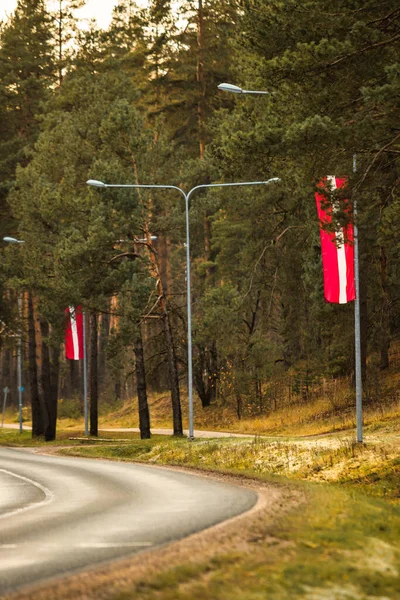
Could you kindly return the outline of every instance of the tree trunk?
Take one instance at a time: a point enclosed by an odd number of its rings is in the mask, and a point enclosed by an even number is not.
[[[182,416],[180,400],[179,378],[173,334],[170,320],[170,316],[164,305],[163,323],[166,339],[169,374],[173,419],[173,435],[182,437],[183,433]]]
[[[28,292],[28,349],[29,371],[30,390],[32,415],[32,437],[36,437],[44,435],[44,422],[39,392],[38,379],[38,375],[36,355],[37,350],[36,343],[35,327],[34,316],[33,301],[31,292]]]
[[[389,368],[390,327],[390,316],[389,312],[390,308],[390,298],[387,280],[387,259],[385,250],[382,246],[380,249],[380,279],[382,299],[380,310],[381,311],[380,326],[380,369],[383,370]]]
[[[41,347],[41,365],[39,383],[39,389],[42,396],[42,405],[45,411],[44,418],[44,432],[46,441],[51,441],[55,440],[56,436],[57,406],[57,385],[55,382],[58,377],[58,365],[59,361],[56,358],[56,364],[54,369],[52,369],[50,357],[50,350],[46,340],[49,334],[49,323],[44,319],[40,317],[40,324],[42,340]]]
[[[235,394],[236,398],[236,409],[238,420],[241,420],[242,414],[242,398],[240,393],[236,390]]]
[[[202,0],[198,0],[198,17],[197,40],[198,49],[197,66],[197,80],[199,84],[198,116],[199,136],[199,151],[201,161],[204,157],[205,151],[205,112],[206,90],[206,85],[204,73],[204,23],[203,2]]]
[[[81,381],[80,374],[80,366],[79,361],[72,360],[68,360],[69,370],[69,383],[70,395],[73,399],[80,391],[81,385],[80,379]]]
[[[216,395],[218,379],[218,369],[217,350],[215,342],[213,342],[210,349],[202,346],[197,346],[198,351],[194,371],[194,381],[195,387],[203,408],[210,406],[212,402],[216,399]]]
[[[13,391],[14,385],[13,385],[11,365],[12,361],[12,355],[10,350],[4,347],[3,351],[2,374],[2,381],[5,385],[3,387],[7,386],[9,389],[8,402],[8,406],[12,405],[13,401]]]
[[[259,407],[259,411],[262,415],[263,407],[262,383],[261,380],[256,375],[255,386],[256,401],[257,401]]]
[[[150,424],[150,416],[147,398],[146,381],[144,355],[141,329],[139,324],[138,336],[137,336],[134,347],[136,379],[138,399],[139,425],[141,439],[148,439],[151,437]]]
[[[99,340],[98,370],[99,380],[99,384],[102,384],[104,381],[104,377],[106,369],[106,349],[108,341],[110,329],[110,315],[106,312],[102,314],[101,319],[100,331]],[[109,306],[106,308],[109,309]]]
[[[10,384],[11,382],[10,389],[11,387],[10,396],[10,406],[13,405],[17,407],[19,399],[18,397],[17,368],[18,363],[17,350],[10,353]]]
[[[173,277],[170,258],[171,254],[171,244],[170,239],[165,236],[159,236],[158,241],[158,245],[157,249],[158,255],[160,276],[161,276],[163,284],[163,289],[165,294],[168,295],[170,289],[173,281]]]
[[[59,4],[58,27],[58,62],[59,60],[58,70],[59,86],[61,86],[63,79],[62,65],[63,49],[63,19],[62,4],[62,0],[59,0]]]
[[[167,299],[160,271],[160,267],[155,253],[153,249],[149,224],[150,223],[146,223],[145,234],[149,251],[149,257],[151,266],[150,271],[157,283],[157,290],[160,301],[160,306],[166,339],[168,362],[168,366],[173,417],[173,434],[177,436],[182,436],[183,432],[179,384],[179,377],[175,347]],[[135,175],[136,184],[139,184],[139,176],[135,158],[132,155],[132,159]],[[149,220],[151,216],[151,201],[147,208]]]
[[[57,413],[58,391],[59,382],[60,362],[60,350],[59,346],[57,347],[52,347],[50,351],[50,385],[51,395],[53,399],[53,405],[55,408],[55,414],[54,419],[57,420]]]
[[[90,404],[90,436],[98,436],[98,348],[97,313],[93,312],[90,315],[90,356],[89,360],[90,366],[89,386]]]
[[[175,346],[168,304],[158,262],[154,252],[150,252],[151,271],[152,275],[157,281],[157,289],[160,300],[160,306],[162,317],[164,331],[166,339],[167,355],[169,379],[171,394],[171,398],[173,418],[173,435],[178,436],[183,436],[182,414],[181,409],[179,383],[179,376]],[[151,236],[148,227],[146,231],[146,236],[149,247],[151,246]]]
[[[363,387],[366,383],[367,377],[367,346],[368,324],[367,295],[367,285],[366,278],[362,275],[368,272],[367,268],[363,268],[360,272],[359,282],[360,298],[360,326],[361,348],[361,372]]]

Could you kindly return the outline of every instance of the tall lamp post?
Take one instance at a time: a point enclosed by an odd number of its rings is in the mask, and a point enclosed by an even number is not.
[[[18,395],[19,417],[19,430],[21,434],[23,431],[23,419],[22,410],[23,406],[22,397],[23,390],[22,383],[22,343],[21,322],[19,326],[17,349],[17,377]],[[20,240],[16,238],[7,236],[3,237],[3,241],[9,243],[23,244],[25,240]],[[18,296],[18,313],[20,321],[22,316],[22,297],[20,293]]]
[[[354,273],[356,293],[355,303],[354,307],[355,311],[355,363],[356,395],[356,430],[357,442],[362,443],[363,439],[362,428],[362,386],[361,363],[361,346],[360,323],[360,310],[359,287],[359,261],[358,238],[358,227],[355,219],[354,228]],[[233,84],[225,83],[218,84],[218,89],[222,91],[239,94],[248,94],[263,95],[270,93],[267,91],[245,90],[240,87]],[[354,154],[353,159],[353,172],[356,173],[356,157]],[[357,204],[355,200],[354,205],[354,217],[357,218]]]
[[[354,271],[356,296],[355,301],[355,368],[356,390],[356,420],[357,442],[362,443],[363,439],[362,432],[363,423],[362,412],[362,378],[361,355],[361,346],[360,305],[359,292],[360,288],[359,277],[359,240],[357,218],[357,199],[354,198],[353,208],[354,220]],[[357,171],[356,154],[353,157],[353,173]]]
[[[101,181],[95,180],[88,180],[87,184],[94,187],[105,188],[152,189],[176,190],[185,198],[186,243],[187,297],[187,331],[188,353],[188,394],[189,416],[189,439],[194,439],[193,416],[193,383],[192,360],[192,326],[191,303],[191,286],[190,263],[190,244],[189,221],[189,201],[193,193],[198,190],[213,188],[234,187],[245,186],[266,185],[280,181],[280,178],[275,177],[264,181],[258,181],[230,183],[203,184],[194,187],[186,193],[180,187],[172,185],[140,184],[107,184]]]

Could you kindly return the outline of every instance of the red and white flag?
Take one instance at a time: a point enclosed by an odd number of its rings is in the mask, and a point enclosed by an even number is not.
[[[67,322],[65,332],[65,337],[66,359],[79,360],[84,358],[83,329],[83,318],[82,311],[80,306],[76,307],[71,306],[65,310],[67,317]]]
[[[323,226],[334,222],[336,209],[334,202],[326,209],[327,197],[325,191],[327,185],[332,191],[342,188],[346,185],[346,179],[333,176],[328,176],[319,186],[325,189],[315,193],[318,215],[320,223],[320,234],[324,282],[324,295],[327,302],[343,304],[355,300],[354,259],[354,235],[352,222],[344,227],[337,227],[335,231],[326,231]]]

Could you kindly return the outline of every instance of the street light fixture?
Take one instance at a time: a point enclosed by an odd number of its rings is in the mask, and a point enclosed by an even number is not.
[[[233,84],[226,83],[222,83],[217,86],[219,90],[237,94],[245,94],[264,95],[268,95],[269,93],[268,91],[248,90],[246,90],[240,87]]]
[[[3,237],[3,241],[9,243],[16,243],[20,244],[24,243],[24,240],[20,240],[16,238],[7,236],[5,237]]]
[[[363,439],[362,428],[362,384],[361,361],[361,338],[360,315],[359,282],[359,258],[358,229],[356,220],[357,216],[357,202],[355,198],[353,207],[354,221],[354,272],[356,295],[354,308],[355,310],[355,369],[356,391],[356,428],[357,442],[362,443]],[[234,93],[256,94],[261,95],[268,94],[268,91],[244,90],[236,85],[225,83],[217,85],[219,90]],[[353,173],[356,173],[356,157],[354,154],[353,159]]]
[[[189,415],[189,439],[194,439],[193,416],[193,384],[192,361],[192,327],[191,304],[190,247],[189,218],[189,201],[191,196],[195,191],[203,189],[230,187],[265,185],[272,183],[279,182],[281,178],[275,177],[264,181],[259,181],[228,183],[203,184],[194,187],[186,193],[179,187],[174,185],[140,184],[107,184],[101,181],[91,179],[87,181],[88,186],[103,188],[153,189],[169,189],[178,191],[185,199],[186,244],[187,304],[187,322],[188,362],[188,393]]]
[[[101,181],[91,179],[86,182],[88,186],[89,185],[95,187],[107,187],[107,185]]]

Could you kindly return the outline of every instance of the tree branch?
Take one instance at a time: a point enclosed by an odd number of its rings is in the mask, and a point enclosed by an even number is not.
[[[400,34],[398,34],[388,40],[383,41],[375,43],[376,44],[371,44],[351,53],[345,55],[339,58],[332,62],[325,65],[327,67],[335,66],[345,60],[357,55],[362,54],[370,50],[385,46],[394,42],[400,39]]]
[[[134,260],[137,258],[139,258],[139,255],[133,252],[125,252],[115,256],[108,261],[107,260],[107,264],[110,264],[116,260],[124,258],[128,258],[132,260]]]
[[[383,152],[387,151],[387,149],[399,139],[400,139],[400,133],[398,133],[392,140],[378,151],[373,158],[371,162],[368,166],[361,179],[355,187],[354,190],[355,191],[363,184],[373,165],[376,162]]]

